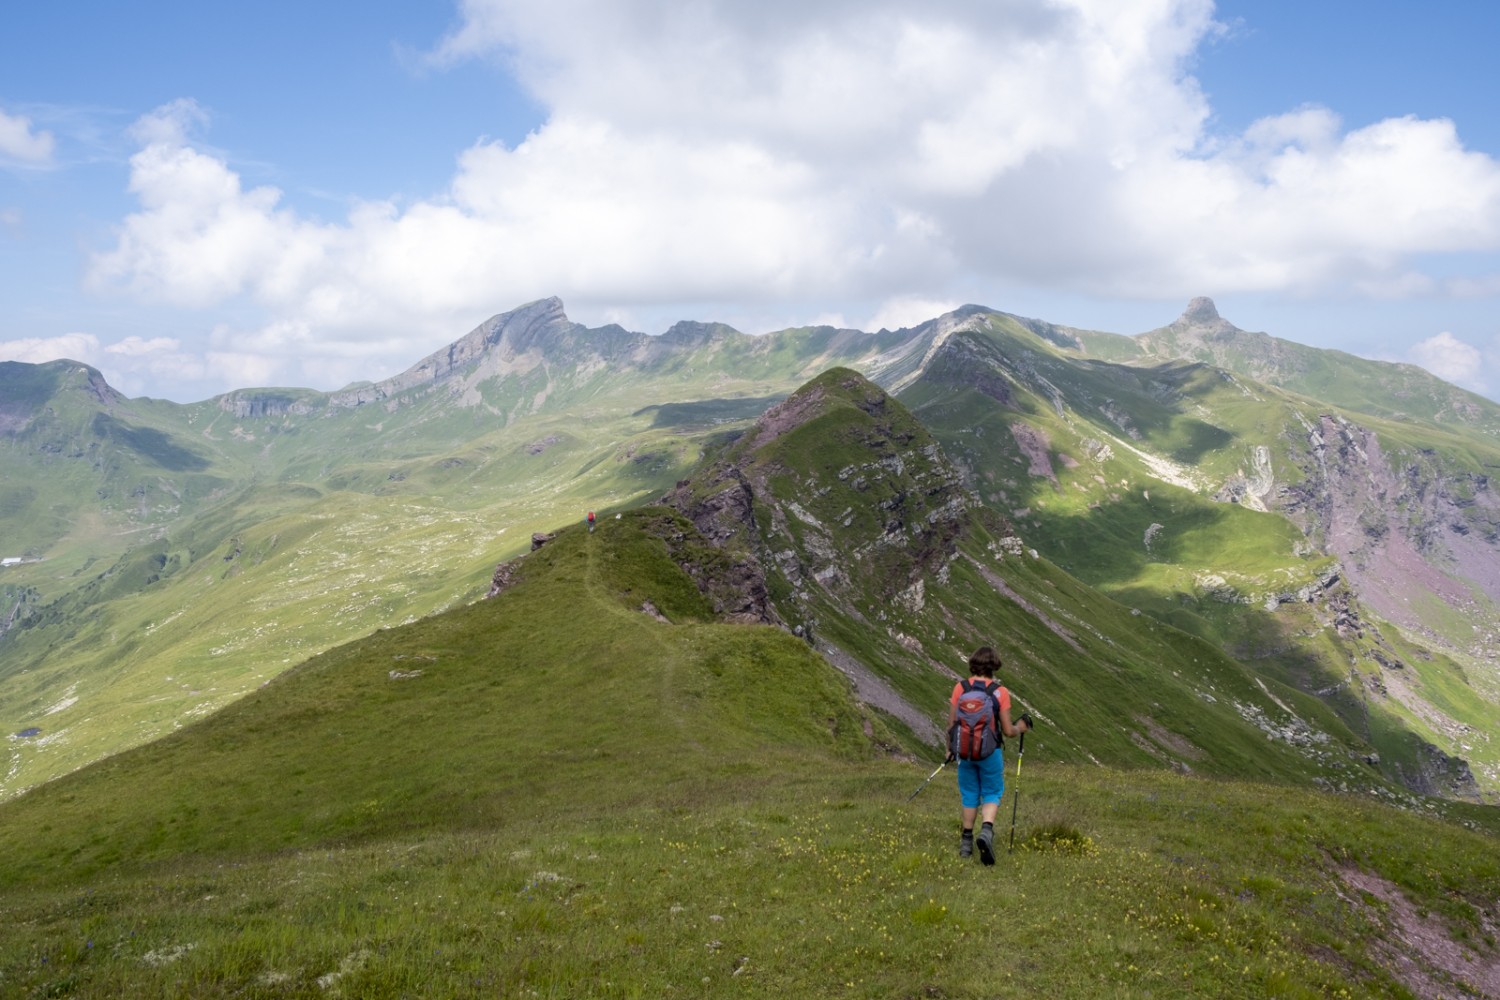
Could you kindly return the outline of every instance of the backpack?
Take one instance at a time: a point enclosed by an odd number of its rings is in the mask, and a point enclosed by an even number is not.
[[[982,760],[988,758],[1003,740],[999,731],[999,717],[998,682],[992,686],[984,682],[970,679],[963,682],[963,690],[955,707],[955,720],[949,730],[949,750],[957,758],[963,760]]]

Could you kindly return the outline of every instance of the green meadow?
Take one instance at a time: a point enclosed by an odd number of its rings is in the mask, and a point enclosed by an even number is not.
[[[1496,967],[1500,860],[1492,810],[1446,804],[1443,818],[1298,787],[1049,760],[1043,730],[1009,764],[994,868],[959,859],[951,766],[911,799],[941,757],[860,708],[844,679],[792,635],[763,626],[723,625],[638,524],[646,514],[605,521],[593,536],[574,526],[521,564],[519,584],[499,597],[377,633],[309,660],[210,718],[0,804],[0,994],[24,997],[662,997],[666,996],[965,997],[1425,996],[1434,983],[1455,991]],[[1425,933],[1448,943],[1428,956],[1409,944]],[[649,599],[669,622],[640,612]],[[1415,974],[1396,960],[1416,953]]]

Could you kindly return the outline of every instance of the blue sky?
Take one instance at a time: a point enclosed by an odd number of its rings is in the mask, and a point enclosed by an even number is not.
[[[574,0],[292,4],[63,3],[23,5],[0,14],[0,359],[87,361],[125,393],[191,401],[247,385],[303,385],[326,389],[394,374],[498,312],[556,293],[576,321],[659,332],[678,319],[722,320],[750,333],[821,321],[869,329],[915,323],[968,301],[1075,326],[1133,334],[1171,322],[1194,295],[1210,295],[1234,324],[1317,346],[1414,364],[1500,399],[1500,122],[1491,111],[1500,5],[1199,0],[763,1]]]

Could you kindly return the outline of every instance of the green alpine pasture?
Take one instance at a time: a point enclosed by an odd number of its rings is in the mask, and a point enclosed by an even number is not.
[[[605,519],[593,534],[574,524],[518,564],[514,584],[499,596],[377,632],[314,657],[211,716],[0,805],[0,994],[22,997],[717,997],[785,995],[815,997],[1391,997],[1476,988],[1496,962],[1500,861],[1492,810],[1441,804],[1445,818],[1276,781],[1215,780],[1057,758],[1063,742],[1043,725],[1024,746],[1010,745],[995,867],[957,858],[957,806],[951,766],[911,799],[941,758],[853,701],[848,682],[799,639],[772,627],[721,624],[670,555],[666,541],[688,526],[653,507]],[[1407,944],[1416,930],[1448,942],[1430,953]]]
[[[627,510],[663,495],[772,405],[831,367],[847,364],[892,390],[917,419],[883,444],[861,431],[859,401],[775,446],[766,485],[784,493],[777,537],[811,569],[839,570],[823,553],[868,552],[840,596],[777,573],[775,552],[766,552],[767,582],[784,621],[860,660],[913,704],[937,699],[967,645],[1008,630],[1021,694],[1056,689],[1085,723],[1051,748],[1058,759],[1175,767],[1239,777],[1320,778],[1335,788],[1406,786],[1492,800],[1500,786],[1500,684],[1491,658],[1500,612],[1476,584],[1457,605],[1420,590],[1411,596],[1423,628],[1401,630],[1363,610],[1317,533],[1261,508],[1286,492],[1316,506],[1313,442],[1328,427],[1368,429],[1410,489],[1366,505],[1370,531],[1382,530],[1391,506],[1413,531],[1427,524],[1424,500],[1440,494],[1476,547],[1496,536],[1486,471],[1496,465],[1494,406],[1405,367],[1343,360],[1252,333],[1205,339],[1180,324],[1137,339],[1073,331],[972,306],[914,330],[871,334],[820,327],[751,338],[714,324],[681,324],[659,339],[569,325],[556,302],[556,324],[528,329],[508,354],[497,341],[444,381],[389,390],[247,389],[192,405],[119,397],[95,370],[70,362],[0,365],[0,557],[23,559],[0,575],[0,800],[209,716],[312,656],[360,636],[470,604],[485,592],[496,564],[527,550],[532,534]],[[920,501],[949,467],[983,503],[953,562]],[[1246,747],[1294,715],[1336,744],[1249,755]],[[891,487],[897,446],[916,443],[924,480]],[[1110,732],[1108,704],[1124,697],[1145,735]],[[907,505],[912,518],[887,540],[881,504]],[[1332,602],[1343,599],[1361,616],[1358,630],[1334,628]],[[1015,600],[995,588],[994,573],[1011,580]],[[543,302],[509,314],[543,315]],[[1142,680],[1161,695],[1134,695]]]
[[[644,385],[606,372],[528,409],[546,387],[508,385],[507,396],[456,409],[430,402],[395,411],[332,410],[323,395],[299,390],[262,390],[254,398],[302,402],[308,409],[241,418],[231,398],[184,407],[150,400],[114,401],[112,425],[136,431],[95,434],[86,417],[97,401],[86,368],[61,363],[21,367],[27,392],[56,391],[48,419],[34,422],[19,439],[0,438],[8,470],[0,500],[0,534],[35,541],[0,555],[43,557],[0,570],[0,623],[13,614],[22,625],[0,637],[0,719],[7,734],[40,728],[36,738],[9,741],[9,765],[0,768],[0,799],[219,709],[308,656],[381,626],[407,622],[482,596],[497,562],[526,550],[532,533],[659,496],[698,462],[701,437],[758,412],[796,384],[716,380],[722,398],[705,398],[703,381]],[[215,473],[188,476],[161,465],[162,441],[191,442]]]

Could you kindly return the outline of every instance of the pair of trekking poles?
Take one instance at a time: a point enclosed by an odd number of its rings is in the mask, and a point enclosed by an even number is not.
[[[1009,839],[1008,853],[1013,853],[1016,821],[1019,799],[1019,777],[1024,750],[1025,731],[1020,734],[1016,765],[1012,821]],[[956,759],[951,751],[948,756],[908,798],[907,803],[911,802],[948,764]]]

